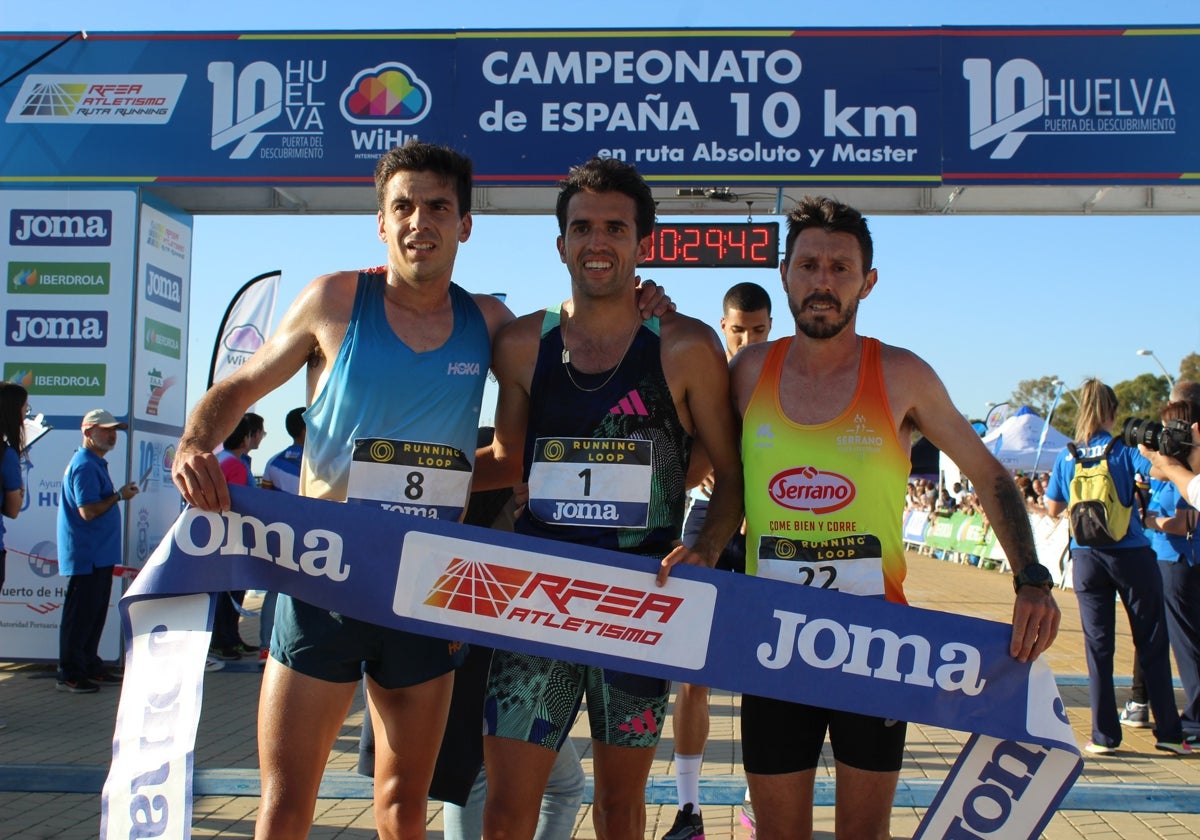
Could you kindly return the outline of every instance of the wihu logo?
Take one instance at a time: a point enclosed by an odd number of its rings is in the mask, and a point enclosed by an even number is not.
[[[971,57],[963,61],[963,76],[968,82],[969,106],[969,140],[971,151],[996,142],[991,159],[1011,159],[1028,135],[1115,135],[1176,134],[1176,109],[1167,79],[1150,77],[1136,79],[1115,77],[1047,79],[1037,64],[1026,58],[1011,59],[1000,66],[993,77],[991,60]]]
[[[10,212],[10,229],[9,240],[11,245],[34,246],[111,246],[112,211],[108,210],[92,210],[76,211],[72,210],[14,209]]]

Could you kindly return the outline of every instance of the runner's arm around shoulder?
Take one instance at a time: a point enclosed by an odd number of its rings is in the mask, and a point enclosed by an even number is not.
[[[187,503],[206,511],[221,512],[230,507],[227,484],[212,450],[227,437],[250,405],[287,381],[317,349],[316,324],[337,315],[339,302],[334,296],[345,287],[338,282],[340,275],[326,275],[311,282],[287,310],[276,332],[238,371],[215,385],[201,398],[189,416],[172,467],[172,478]],[[349,303],[342,308],[349,313]]]
[[[676,316],[669,325],[664,321],[665,365],[672,388],[681,380],[695,439],[704,449],[712,466],[714,487],[703,527],[693,547],[678,546],[662,561],[657,578],[659,585],[663,585],[673,566],[680,562],[713,567],[733,532],[741,522],[743,510],[743,477],[737,442],[738,426],[729,391],[728,365],[715,332],[701,322]],[[677,371],[683,375],[677,380],[671,375]]]
[[[472,488],[473,492],[511,487],[521,481],[525,433],[529,409],[529,392],[533,368],[536,363],[540,325],[540,313],[536,317],[527,315],[509,322],[500,329],[493,341],[492,369],[499,385],[493,443],[477,450]]]
[[[890,377],[888,394],[909,402],[909,408],[900,433],[904,434],[910,421],[960,468],[973,484],[989,521],[1016,575],[1028,565],[1037,564],[1038,560],[1027,513],[1021,495],[1008,471],[988,451],[975,431],[954,406],[941,381],[928,365],[914,355],[906,353],[907,358],[897,360],[899,392],[894,395]],[[1023,663],[1034,659],[1052,644],[1056,636],[1061,616],[1050,587],[1023,585],[1017,589],[1009,653]]]

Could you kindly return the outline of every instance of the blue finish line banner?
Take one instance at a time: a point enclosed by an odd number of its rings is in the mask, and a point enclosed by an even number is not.
[[[236,589],[275,590],[359,619],[453,639],[974,733],[916,834],[916,838],[1036,838],[1079,773],[1082,763],[1049,667],[1021,664],[1008,655],[1008,625],[695,567],[676,567],[666,587],[655,587],[656,560],[382,511],[232,487],[233,510],[219,515],[191,509],[184,512],[121,603],[128,662],[115,731],[113,764],[103,793],[102,837],[190,837],[193,753],[214,602],[212,593]]]

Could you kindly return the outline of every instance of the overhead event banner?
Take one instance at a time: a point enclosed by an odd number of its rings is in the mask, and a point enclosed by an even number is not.
[[[706,185],[775,188],[789,184],[1172,183],[1200,177],[1200,105],[1192,58],[1200,47],[1200,28],[1013,28],[337,32],[101,33],[74,39],[0,89],[0,183],[93,180],[181,184],[369,184],[373,162],[387,149],[412,137],[451,145],[473,156],[481,185],[552,185],[569,167],[597,153],[628,160],[655,183],[703,189]],[[0,73],[13,73],[59,42],[63,35],[0,35]]]

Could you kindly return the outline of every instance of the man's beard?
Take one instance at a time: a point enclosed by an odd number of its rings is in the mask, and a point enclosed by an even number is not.
[[[820,339],[828,339],[840,334],[855,317],[858,304],[858,296],[853,297],[843,309],[833,297],[825,295],[811,295],[798,306],[789,296],[789,305],[799,331],[809,338]],[[806,320],[803,311],[804,307],[813,302],[826,302],[838,305],[838,309],[827,314],[835,316],[835,320],[827,320],[824,312],[818,320]]]

